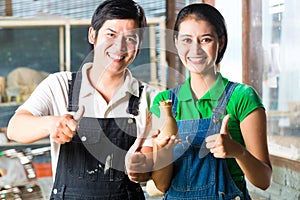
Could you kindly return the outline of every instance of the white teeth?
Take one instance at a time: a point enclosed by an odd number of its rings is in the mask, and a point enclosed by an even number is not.
[[[204,58],[203,57],[199,58],[201,57],[193,58],[189,57],[188,59],[192,62],[200,62],[204,60]]]
[[[108,54],[111,58],[116,60],[120,60],[124,57],[123,56],[119,56],[112,54]]]

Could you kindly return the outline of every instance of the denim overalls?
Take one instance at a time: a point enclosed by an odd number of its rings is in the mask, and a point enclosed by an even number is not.
[[[71,142],[61,145],[54,185],[52,190],[50,199],[56,199],[105,200],[111,199],[116,200],[145,200],[143,191],[139,184],[130,181],[124,171],[126,153],[134,142],[136,138],[137,130],[134,118],[93,118],[83,117],[79,123],[79,128],[75,136]],[[78,108],[78,102],[81,83],[81,72],[72,73],[72,80],[69,81],[69,111],[76,111]],[[139,104],[139,98],[132,95],[129,101],[128,110],[129,114],[137,115]],[[140,96],[144,86],[140,85]]]
[[[174,151],[174,165],[173,178],[170,186],[168,190],[165,194],[164,199],[193,200],[217,200],[244,199],[249,200],[250,198],[245,187],[245,192],[240,191],[232,179],[226,163],[226,159],[215,158],[205,147],[205,138],[209,135],[219,133],[221,126],[221,116],[225,114],[227,103],[237,83],[229,82],[225,90],[219,100],[217,106],[213,110],[212,118],[192,120],[177,120],[179,136],[183,143],[175,146]],[[173,100],[172,112],[176,115],[176,109],[178,101],[177,96],[180,86],[179,87],[171,89],[169,98]]]

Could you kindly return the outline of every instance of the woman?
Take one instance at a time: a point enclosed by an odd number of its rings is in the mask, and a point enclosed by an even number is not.
[[[8,135],[10,139],[23,143],[30,143],[50,136],[52,155],[52,166],[54,177],[54,183],[51,192],[51,199],[145,199],[144,194],[139,184],[131,181],[125,172],[125,154],[139,137],[138,147],[141,153],[147,153],[152,151],[151,137],[142,142],[148,116],[147,112],[154,97],[159,91],[139,81],[133,77],[127,67],[135,58],[139,50],[146,22],[144,11],[138,4],[131,0],[107,0],[100,4],[94,13],[89,30],[88,40],[94,47],[92,63],[86,63],[78,73],[64,72],[58,72],[47,77],[36,89],[31,96],[16,112],[10,121],[8,128]],[[139,173],[131,173],[132,180],[149,180],[152,161],[151,157],[145,161],[150,168]]]
[[[272,170],[268,153],[266,133],[266,114],[261,100],[254,89],[247,85],[230,82],[217,71],[217,66],[221,61],[227,46],[227,31],[223,16],[213,7],[207,4],[191,4],[182,9],[177,16],[174,28],[174,41],[180,58],[185,67],[190,72],[190,76],[182,86],[158,93],[153,103],[152,112],[158,116],[160,115],[157,106],[160,100],[173,99],[173,112],[177,121],[179,134],[182,144],[177,145],[174,150],[175,160],[171,184],[160,188],[169,187],[165,194],[165,199],[233,199],[237,197],[241,199],[250,199],[246,186],[245,177],[254,185],[262,189],[266,189],[270,186]],[[158,180],[156,180],[157,185],[164,184]]]

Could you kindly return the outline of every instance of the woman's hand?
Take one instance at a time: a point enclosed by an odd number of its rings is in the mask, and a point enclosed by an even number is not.
[[[160,132],[158,129],[157,132],[154,134],[152,136],[153,145],[156,145],[158,148],[158,150],[165,148],[168,149],[171,147],[172,148],[177,144],[181,142],[181,141],[178,137],[174,135],[170,136],[167,136],[161,139],[158,138],[158,136],[160,133]]]
[[[214,157],[219,158],[237,158],[242,155],[244,154],[244,147],[240,144],[232,139],[228,130],[228,123],[230,116],[231,115],[226,115],[223,120],[222,123],[221,130],[220,128],[220,133],[208,136],[205,140],[206,142],[206,146],[214,156]]]
[[[176,135],[168,136],[162,138],[158,137],[158,136],[160,132],[158,129],[157,133],[153,134],[152,138],[153,144],[153,161],[154,165],[153,166],[153,170],[158,170],[163,168],[169,165],[173,162],[173,148],[179,143],[181,143],[181,141]]]

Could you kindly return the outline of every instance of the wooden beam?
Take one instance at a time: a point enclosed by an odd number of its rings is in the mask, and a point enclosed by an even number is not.
[[[242,81],[247,84],[253,86],[257,90],[258,94],[262,97],[262,91],[263,69],[263,59],[262,36],[262,0],[243,0],[242,3]]]
[[[173,30],[176,18],[179,11],[183,6],[185,2],[184,0],[166,0],[166,26],[167,30],[166,35],[166,47],[167,47],[166,51],[168,66],[168,73],[167,88],[171,88],[176,86],[184,82],[186,77],[185,76],[185,68],[180,60],[175,47],[173,39]]]
[[[168,65],[168,76],[167,83],[166,87],[169,88],[174,87],[176,84],[176,77],[174,71],[175,73],[176,67],[176,56],[175,52],[176,52],[175,48],[173,48],[173,42],[172,33],[173,27],[175,23],[176,15],[176,2],[172,0],[166,0],[166,37],[166,47],[168,48],[166,52],[167,61]]]
[[[5,0],[5,15],[8,16],[12,16],[13,15],[12,4],[12,0]]]

